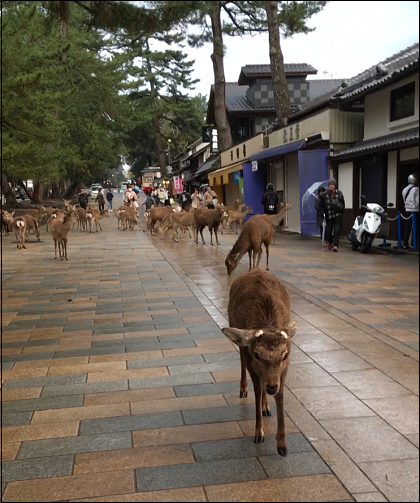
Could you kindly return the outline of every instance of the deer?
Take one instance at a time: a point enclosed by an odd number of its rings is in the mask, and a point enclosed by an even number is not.
[[[262,245],[265,244],[267,261],[265,270],[269,271],[269,249],[273,236],[273,229],[270,223],[259,215],[250,218],[244,225],[240,235],[225,261],[228,275],[230,276],[237,267],[243,256],[247,253],[249,254],[249,271],[259,267],[262,254]]]
[[[173,231],[173,238],[174,242],[178,243],[177,233],[178,228],[181,228],[183,232],[183,236],[185,235],[185,231],[188,230],[190,238],[192,239],[191,231],[195,225],[195,221],[194,214],[189,211],[185,211],[178,213],[170,214],[164,218],[160,227],[160,231],[162,235],[162,240],[165,238],[166,234],[171,227]]]
[[[287,444],[284,414],[284,391],[292,339],[297,331],[297,322],[291,320],[291,308],[289,295],[277,277],[270,273],[256,269],[237,278],[232,284],[228,308],[229,328],[223,328],[223,334],[239,347],[241,364],[240,398],[248,397],[246,371],[248,370],[253,383],[256,409],[256,421],[254,442],[261,444],[265,441],[263,418],[272,416],[268,401],[268,395],[275,397],[278,424],[276,439],[278,455],[287,457]]]
[[[100,222],[104,217],[108,217],[109,219],[109,214],[108,210],[105,210],[101,212],[98,210],[89,208],[86,213],[87,221],[89,225],[89,232],[94,234],[93,230],[93,226],[95,223],[96,227],[96,233],[98,233],[98,225],[101,232],[103,231]]]
[[[55,247],[55,259],[57,259],[57,250],[62,261],[68,260],[67,252],[67,248],[68,236],[73,227],[74,223],[74,208],[73,210],[65,212],[63,217],[53,219],[50,223],[50,232],[53,238]]]
[[[71,205],[70,201],[63,199],[64,207],[64,209],[50,208],[46,209],[48,216],[49,214],[49,218],[47,222],[46,231],[49,232],[50,223],[55,219],[58,218],[63,219],[66,213],[68,212],[72,212],[76,208],[75,207]]]
[[[149,228],[152,236],[154,235],[155,227],[158,222],[161,223],[165,217],[169,214],[175,213],[177,211],[170,206],[160,207],[154,208],[148,211],[147,224],[147,228]]]
[[[27,233],[27,226],[25,218],[21,216],[13,218],[11,225],[13,231],[16,237],[17,249],[26,249],[25,245]]]
[[[38,207],[29,211],[28,215],[29,215],[35,218],[40,225],[45,217],[48,216],[48,210],[42,205]]]
[[[211,237],[211,245],[214,246],[213,239],[213,231],[216,237],[216,241],[217,245],[220,245],[218,237],[218,230],[220,226],[223,214],[223,210],[219,209],[215,209],[201,208],[194,213],[194,217],[196,225],[196,243],[198,246],[198,232],[200,232],[203,246],[206,244],[204,240],[203,234],[203,230],[207,227],[209,228]]]
[[[2,235],[8,236],[11,229],[11,226],[15,212],[10,213],[6,210],[1,209],[1,217]]]
[[[140,223],[138,214],[136,210],[128,206],[124,206],[123,208],[118,209],[115,213],[116,218],[118,218],[118,228],[120,231],[120,224],[122,223],[122,230],[124,231],[130,228],[131,231],[135,231],[134,230],[135,225],[139,225],[140,229]]]
[[[225,211],[231,210],[238,211],[243,211],[243,210],[246,206],[243,201],[242,201],[238,199],[236,200],[235,200],[234,204],[230,206],[225,206],[222,204],[218,204],[218,209],[221,209]]]
[[[29,235],[30,231],[34,231],[34,233],[36,236],[39,243],[41,241],[40,236],[39,223],[37,219],[31,215],[27,214],[29,215],[23,215],[24,220],[25,218],[26,224],[26,240],[28,240]]]
[[[274,232],[273,235],[273,243],[275,246],[276,237],[276,233],[279,227],[285,216],[286,212],[290,210],[293,206],[287,203],[280,203],[280,207],[279,205],[280,210],[278,214],[272,215],[261,215],[263,216],[270,222],[273,227]]]
[[[223,220],[225,220],[225,225],[228,230],[228,234],[230,234],[232,225],[234,222],[236,225],[236,234],[238,234],[238,224],[243,225],[245,218],[248,214],[252,213],[253,211],[252,207],[246,207],[245,211],[241,211],[229,210],[224,212],[223,216]],[[224,225],[222,228],[222,235],[223,233],[223,229]]]
[[[87,212],[84,208],[80,207],[79,206],[76,210],[76,217],[79,231],[87,231],[88,220],[87,217]]]

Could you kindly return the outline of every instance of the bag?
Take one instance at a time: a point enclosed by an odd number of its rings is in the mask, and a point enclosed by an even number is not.
[[[379,238],[385,238],[389,237],[391,225],[389,219],[386,215],[382,215],[382,221],[381,226],[379,232],[377,236]]]
[[[331,209],[337,213],[342,214],[344,213],[344,206],[339,200],[335,199],[332,199],[330,196],[330,203]]]
[[[276,212],[277,208],[277,194],[273,193],[269,193],[268,196],[268,198],[266,206],[266,210],[270,211],[271,212]]]

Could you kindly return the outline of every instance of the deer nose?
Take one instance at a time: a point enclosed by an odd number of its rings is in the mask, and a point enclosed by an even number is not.
[[[277,385],[273,386],[267,385],[266,388],[267,393],[270,395],[275,396],[278,391],[278,387]]]

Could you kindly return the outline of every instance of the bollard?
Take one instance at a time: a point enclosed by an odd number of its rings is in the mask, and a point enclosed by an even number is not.
[[[417,240],[417,220],[418,216],[414,211],[412,214],[412,234],[414,250],[417,251],[418,251]]]
[[[397,223],[398,227],[398,245],[393,248],[396,250],[402,249],[402,237],[401,220],[402,220],[400,211],[398,211],[398,219]]]

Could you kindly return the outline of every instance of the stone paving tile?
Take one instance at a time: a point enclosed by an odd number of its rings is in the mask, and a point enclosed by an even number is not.
[[[128,362],[127,368],[130,369],[149,368],[156,367],[160,367],[165,366],[165,367],[182,365],[181,366],[187,365],[205,363],[201,355],[190,355],[190,356],[162,358],[153,360],[133,361]]]
[[[233,381],[231,382],[217,383],[203,384],[191,385],[179,386],[175,386],[175,392],[177,397],[198,396],[211,395],[221,393],[231,393],[236,392],[239,394],[239,381]]]
[[[117,391],[123,391],[128,390],[128,380],[120,380],[122,381],[99,382],[91,382],[80,384],[75,384],[60,386],[55,386],[45,387],[42,392],[41,398],[64,396],[81,395],[96,393],[101,393]]]
[[[204,374],[193,374],[174,376],[170,376],[170,375],[162,377],[139,379],[131,379],[129,383],[130,389],[139,389],[156,388],[172,386],[178,386],[200,384],[206,384],[215,382],[212,375],[203,373]]]
[[[84,406],[93,405],[99,405],[123,403],[142,402],[152,400],[159,400],[171,398],[175,398],[175,393],[173,387],[168,387],[164,388],[158,388],[141,390],[132,390],[116,392],[108,392],[89,394],[85,395],[84,402]]]
[[[42,458],[8,461],[2,462],[2,481],[6,482],[24,480],[41,479],[64,476],[72,474],[74,458],[72,454],[65,456],[56,456],[52,458]]]
[[[255,458],[249,458],[247,459],[241,459],[169,466],[152,468],[143,468],[136,470],[137,482],[137,491],[151,491],[208,485],[222,484],[228,482],[236,482],[267,479],[267,477],[261,466]]]
[[[3,389],[1,393],[2,401],[4,402],[18,400],[32,399],[39,398],[40,394],[41,394],[42,388],[25,388],[23,389],[13,389],[11,390]]]
[[[72,396],[74,397],[62,397],[42,398],[36,399],[18,400],[10,402],[5,402],[2,406],[2,413],[6,414],[29,411],[50,411],[51,415],[56,414],[56,410],[51,409],[59,409],[77,407],[82,405],[83,399],[82,397]]]
[[[108,496],[104,498],[93,498],[70,500],[72,502],[117,502],[121,503],[125,502],[166,503],[181,503],[185,502],[198,503],[203,503],[207,501],[207,499],[203,488],[199,487],[200,488],[194,488],[178,489],[162,491],[153,491],[144,493],[126,494],[115,496]]]
[[[80,436],[28,441],[23,442],[20,450],[18,454],[18,459],[38,458],[41,454],[44,457],[55,457],[61,455],[92,452],[111,451],[122,449],[127,449],[131,447],[131,436],[129,432],[109,432],[105,434],[94,434],[87,436]]]
[[[215,422],[226,422],[244,420],[253,419],[255,416],[255,406],[251,405],[247,405],[243,406],[233,406],[221,408],[187,411],[182,412],[186,425],[201,424]]]
[[[129,412],[129,408],[128,404],[115,404],[111,405],[83,406],[65,408],[61,409],[36,411],[33,416],[31,424],[42,424],[60,422],[67,422],[73,420],[82,420],[94,418],[102,418],[123,416]],[[80,395],[75,397],[63,397],[68,399],[73,398],[78,398],[82,406],[83,400],[83,396]]]
[[[371,493],[367,493],[355,494],[353,495],[356,502],[364,503],[365,502],[386,502],[388,501],[381,493],[377,492],[369,492]]]
[[[33,412],[31,411],[16,413],[11,413],[7,414],[2,411],[1,417],[1,421],[2,427],[8,427],[28,425],[32,418]]]
[[[14,443],[7,443],[3,441],[2,440],[1,447],[1,458],[2,462],[4,461],[8,461],[16,459],[18,452],[20,448],[21,444],[20,442]]]
[[[213,408],[228,407],[225,398],[221,395],[210,395],[203,397],[190,397],[163,399],[158,401],[154,400],[131,403],[131,413],[134,415],[149,414],[173,411],[183,411]]]
[[[181,412],[171,412],[155,414],[138,415],[134,416],[129,415],[117,417],[113,417],[101,419],[92,419],[82,420],[80,427],[79,434],[83,436],[88,436],[97,433],[128,432],[132,431],[158,428],[158,429],[184,425]]]
[[[134,492],[134,473],[131,469],[124,471],[118,471],[95,474],[87,474],[76,476],[55,477],[56,478],[25,481],[8,483],[3,496],[3,501],[19,502],[67,501],[69,499],[104,496],[127,493],[127,491]]]
[[[58,438],[76,436],[78,435],[79,425],[79,421],[70,421],[55,424],[51,424],[46,428],[45,424],[31,424],[26,426],[22,426],[3,428],[2,433],[2,443],[15,442],[20,442],[28,440],[36,440],[52,438]]]
[[[280,478],[297,477],[332,473],[328,466],[316,452],[306,452],[304,453],[290,453],[280,464],[278,454],[274,456],[258,457],[265,471],[271,479]]]
[[[87,378],[87,374],[82,374],[75,375],[49,376],[32,378],[16,379],[12,379],[6,380],[3,386],[4,389],[14,389],[30,387],[40,387],[57,386],[73,384],[80,384],[85,383]]]
[[[364,400],[364,403],[369,407],[388,423],[401,433],[405,435],[416,434],[419,430],[419,398],[413,395],[406,395],[393,398],[391,394],[390,397],[376,399]]]

